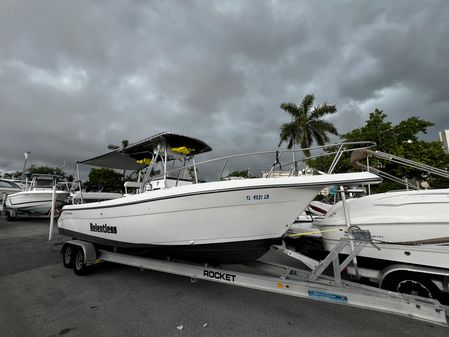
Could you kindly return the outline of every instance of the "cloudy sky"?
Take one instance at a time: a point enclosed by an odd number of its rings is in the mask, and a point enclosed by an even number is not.
[[[314,93],[317,103],[337,104],[338,113],[329,118],[341,133],[360,127],[375,108],[383,109],[394,124],[413,115],[435,123],[425,139],[438,139],[438,131],[449,128],[449,0],[361,1],[261,1],[206,1],[44,0],[0,0],[0,171],[22,169],[25,151],[31,151],[30,164],[60,166],[65,161],[70,172],[75,162],[107,151],[106,145],[126,139],[133,142],[162,131],[172,131],[200,138],[212,146],[216,156],[242,152],[275,149],[278,143],[280,125],[290,119],[278,106],[283,102],[299,102],[306,94]]]

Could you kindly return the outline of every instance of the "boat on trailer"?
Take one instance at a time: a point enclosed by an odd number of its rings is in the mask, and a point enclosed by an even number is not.
[[[355,166],[364,169],[368,169],[386,178],[407,185],[407,190],[392,191],[359,197],[347,200],[346,203],[338,202],[331,207],[324,217],[315,220],[314,225],[321,229],[324,243],[326,250],[331,251],[341,238],[350,236],[346,218],[350,217],[350,225],[370,231],[372,237],[381,249],[379,250],[374,247],[364,249],[358,256],[443,268],[449,270],[449,261],[446,256],[449,251],[449,188],[435,189],[421,189],[372,167],[368,167],[361,163],[361,159],[365,159],[369,156],[392,161],[401,165],[417,169],[437,175],[443,178],[449,179],[449,172],[396,156],[378,151],[365,150],[361,151],[354,151],[351,156],[351,160]]]
[[[30,184],[22,191],[7,195],[3,211],[6,213],[8,219],[13,219],[17,217],[29,216],[34,217],[49,217],[52,206],[53,187],[56,187],[55,196],[56,209],[59,209],[65,202],[69,194],[67,183],[63,182],[63,178],[61,175],[43,174],[33,174]]]
[[[378,176],[368,172],[295,176],[271,177],[201,182],[198,176],[198,167],[201,163],[195,163],[195,156],[211,151],[211,147],[202,141],[191,137],[165,132],[97,157],[80,162],[86,164],[119,169],[146,170],[140,186],[140,193],[112,200],[94,203],[64,206],[58,221],[59,232],[64,235],[92,243],[104,248],[119,251],[214,264],[240,263],[255,260],[267,252],[272,244],[279,243],[283,235],[298,216],[324,187],[335,184],[374,183],[380,181]],[[225,157],[225,166],[229,158]],[[169,165],[175,165],[170,171]]]
[[[403,250],[418,249],[429,250],[429,247],[434,246],[449,248],[449,189],[436,189],[434,190],[423,190],[395,191],[370,195],[354,199],[347,200],[347,211],[350,215],[351,225],[360,227],[362,229],[369,229],[371,235],[382,248],[381,251],[368,249],[364,250],[360,255],[376,258],[436,266],[449,269],[449,259],[432,259],[429,255],[424,255],[419,259],[420,255],[416,252],[412,254],[403,254]],[[339,202],[330,209],[324,218],[315,221],[315,225],[322,229],[324,241],[328,250],[332,250],[341,237],[349,235],[346,226],[343,204]],[[406,247],[399,250],[398,247]]]
[[[396,156],[378,151],[363,150],[353,152],[351,160],[356,167],[369,170],[388,179],[405,185],[409,189],[375,194],[346,200],[345,192],[341,190],[342,200],[333,205],[323,217],[314,219],[313,225],[320,237],[318,241],[306,236],[310,247],[317,251],[317,245],[327,252],[332,251],[340,242],[342,238],[351,238],[351,230],[355,228],[369,231],[374,243],[365,247],[357,256],[357,263],[347,269],[348,274],[358,279],[362,277],[371,281],[388,290],[418,294],[425,297],[437,298],[448,305],[449,301],[449,213],[449,189],[422,189],[387,173],[360,163],[369,156],[387,160],[445,178],[449,178],[449,172]],[[350,246],[340,251],[344,255],[350,254]]]

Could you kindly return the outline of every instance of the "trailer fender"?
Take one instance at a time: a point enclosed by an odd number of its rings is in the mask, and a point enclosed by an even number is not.
[[[435,275],[441,275],[445,277],[446,280],[449,276],[449,270],[437,268],[418,266],[403,264],[393,264],[383,269],[379,275],[378,284],[382,288],[383,283],[392,273],[399,272],[411,272],[420,274]]]
[[[95,247],[92,243],[87,242],[79,240],[69,240],[64,243],[62,247],[61,252],[63,252],[65,247],[68,245],[78,247],[78,249],[82,249],[84,254],[84,262],[88,267],[88,265],[92,265],[96,263],[97,255]]]

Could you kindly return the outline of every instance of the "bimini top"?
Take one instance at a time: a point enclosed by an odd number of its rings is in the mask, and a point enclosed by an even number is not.
[[[166,145],[168,150],[173,153],[187,156],[191,156],[211,151],[211,147],[202,141],[194,138],[167,132],[164,132],[131,144],[125,148],[121,148],[93,158],[78,162],[84,164],[108,168],[131,170],[139,170],[145,168],[149,163],[158,145],[161,144],[162,148]]]

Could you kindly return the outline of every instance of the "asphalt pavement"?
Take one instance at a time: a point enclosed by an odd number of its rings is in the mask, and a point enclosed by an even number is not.
[[[191,283],[189,278],[150,271],[141,271],[136,268],[105,263],[98,265],[88,276],[77,276],[70,270],[63,267],[57,243],[64,239],[56,234],[52,245],[48,240],[49,221],[45,220],[28,220],[9,222],[1,217],[0,222],[0,336],[49,336],[218,336],[343,336],[348,337],[373,336],[449,336],[449,329],[399,316],[339,305],[292,297],[204,281]]]

